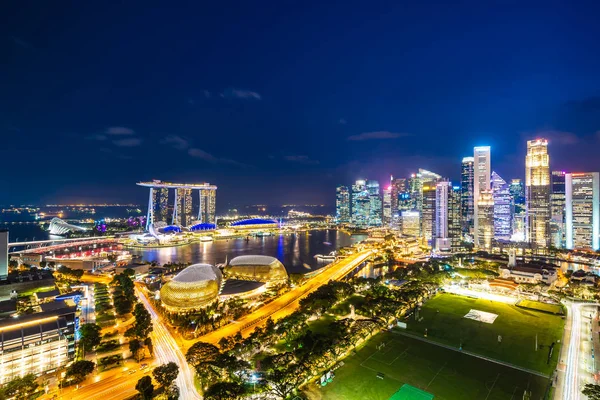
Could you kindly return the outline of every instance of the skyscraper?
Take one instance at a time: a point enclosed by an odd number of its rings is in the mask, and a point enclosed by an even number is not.
[[[526,241],[538,247],[546,248],[549,244],[550,234],[549,224],[550,220],[550,176],[548,146],[548,142],[545,138],[527,141],[525,193],[526,201]]]
[[[340,185],[336,189],[336,217],[337,223],[350,223],[350,194],[347,186]]]
[[[459,187],[453,187],[449,181],[443,181],[436,184],[436,199],[434,232],[435,240],[434,246],[437,251],[448,251],[460,247],[461,229],[461,191]]]
[[[565,248],[565,203],[566,199],[565,186],[565,171],[553,171],[551,175],[551,212],[550,229],[551,239],[550,244],[557,248]]]
[[[453,186],[449,194],[448,206],[449,210],[448,219],[448,232],[451,243],[452,250],[457,250],[461,247],[462,237],[462,192],[460,186]]]
[[[383,221],[382,221],[384,225],[389,226],[392,220],[392,187],[390,184],[388,187],[383,189]]]
[[[352,223],[357,226],[362,227],[368,226],[368,222],[370,211],[370,204],[369,193],[366,188],[366,180],[357,180],[353,186],[352,184],[351,203],[351,215]]]
[[[475,247],[490,251],[492,247],[492,240],[494,237],[494,202],[492,190],[482,190],[478,200],[477,225],[478,231],[475,233],[478,240]]]
[[[155,221],[161,221],[166,223],[168,221],[169,205],[168,207],[169,189],[167,188],[154,189],[159,190],[158,211],[155,215]]]
[[[473,195],[474,187],[474,157],[464,157],[462,161],[461,170],[461,186],[462,230],[464,234],[468,234],[472,231],[474,224],[473,225],[474,209],[474,199]]]
[[[509,186],[506,181],[502,178],[494,171],[491,175],[492,188],[494,207],[494,238],[497,240],[510,240],[512,235],[514,209],[513,200],[511,195]]]
[[[474,148],[474,169],[473,188],[474,210],[474,243],[476,247],[481,247],[479,233],[485,231],[478,227],[480,219],[478,215],[479,209],[478,203],[483,191],[489,191],[491,188],[490,180],[491,166],[490,146],[480,146]]]
[[[382,200],[381,198],[379,182],[375,180],[367,180],[366,184],[366,188],[369,196],[369,207],[368,226],[382,226]]]
[[[565,184],[566,200],[565,204],[566,212],[566,245],[568,249],[585,249],[600,250],[600,175],[597,171],[590,173],[572,173],[566,174]]]
[[[216,224],[216,191],[206,190],[199,190],[199,202],[200,200],[198,220],[203,223],[207,223]]]
[[[512,240],[521,242],[525,240],[525,217],[526,213],[525,202],[525,191],[523,181],[520,179],[511,179],[510,192],[513,199],[514,206],[513,227],[513,233]]]
[[[396,213],[399,209],[398,204],[399,197],[404,193],[405,193],[407,189],[406,184],[406,179],[402,178],[391,178],[391,204],[392,214]]]
[[[421,234],[427,241],[431,241],[435,238],[434,234],[436,230],[435,226],[436,218],[436,197],[437,183],[429,182],[422,187],[422,205],[421,228]]]

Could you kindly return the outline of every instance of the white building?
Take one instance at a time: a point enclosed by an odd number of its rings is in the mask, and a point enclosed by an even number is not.
[[[482,191],[487,191],[491,190],[490,173],[491,175],[491,161],[490,146],[479,146],[474,148],[474,167],[473,190],[474,214],[474,243],[476,247],[483,247],[483,238],[480,237],[479,218],[479,204],[478,206]]]
[[[568,249],[585,249],[600,250],[600,192],[599,183],[600,181],[598,172],[590,173],[568,173],[565,177],[565,200],[566,222],[566,245]]]

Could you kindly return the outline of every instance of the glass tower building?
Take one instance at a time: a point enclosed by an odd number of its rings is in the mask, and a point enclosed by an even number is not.
[[[590,173],[572,173],[566,174],[565,181],[566,236],[566,245],[568,249],[590,249],[596,251],[600,249],[600,180],[598,171]]]
[[[511,239],[513,230],[513,221],[514,211],[513,200],[511,195],[509,186],[506,181],[502,178],[494,171],[491,175],[492,189],[494,205],[494,238],[497,240],[505,240],[507,241]]]
[[[489,191],[491,188],[490,178],[491,170],[491,155],[489,146],[480,146],[474,148],[474,167],[473,187],[474,209],[474,243],[477,248],[482,246],[480,235],[480,232],[484,231],[478,227],[480,219],[478,214],[479,212],[479,199],[483,191]]]
[[[557,248],[565,248],[565,171],[553,171],[551,175],[551,218],[550,223],[551,245]]]
[[[347,186],[340,185],[336,189],[336,219],[337,223],[350,223],[350,193]]]
[[[464,157],[461,166],[461,204],[462,230],[464,234],[470,234],[473,228],[474,202],[473,196],[474,174],[474,157]]]
[[[550,198],[550,173],[548,147],[548,142],[545,138],[527,141],[527,148],[525,177],[526,216],[525,227],[526,241],[538,247],[546,248],[550,243],[550,219],[551,215]]]

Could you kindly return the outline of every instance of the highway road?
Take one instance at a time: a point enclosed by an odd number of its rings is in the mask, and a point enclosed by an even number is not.
[[[175,362],[179,367],[179,372],[176,383],[180,391],[180,398],[185,399],[202,399],[195,388],[194,381],[194,371],[187,362],[183,353],[173,337],[156,312],[142,291],[135,288],[139,299],[144,305],[150,314],[153,321],[153,331],[151,334],[155,354],[158,364],[164,364],[170,362]]]
[[[597,323],[595,319],[597,304],[570,302],[566,304],[568,311],[567,323],[565,329],[565,345],[561,354],[558,370],[558,376],[557,389],[555,398],[567,400],[584,400],[588,398],[580,392],[586,383],[596,383],[594,377],[596,373],[595,359],[593,355],[594,341],[592,330],[592,323]]]
[[[222,327],[199,338],[200,341],[216,344],[224,337],[232,336],[239,332],[246,336],[258,326],[262,325],[270,318],[276,321],[294,312],[299,306],[300,300],[310,293],[332,280],[337,280],[342,278],[366,260],[372,254],[372,250],[363,250],[331,264],[319,274],[311,278],[301,286],[296,287],[278,298],[236,321]]]

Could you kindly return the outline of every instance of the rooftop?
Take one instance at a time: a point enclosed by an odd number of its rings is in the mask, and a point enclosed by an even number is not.
[[[176,282],[185,283],[189,283],[201,281],[211,280],[215,280],[220,281],[221,277],[221,273],[219,269],[213,265],[207,264],[195,264],[186,268],[177,274],[172,280]]]
[[[233,258],[229,263],[230,266],[235,266],[256,265],[269,265],[279,260],[273,257],[261,255],[244,255]]]

